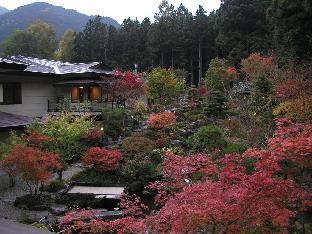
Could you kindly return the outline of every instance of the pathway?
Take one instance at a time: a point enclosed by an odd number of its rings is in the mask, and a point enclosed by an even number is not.
[[[34,227],[27,225],[19,223],[9,220],[0,218],[0,233],[3,234],[42,234],[46,233],[47,234],[52,233],[50,232],[44,231]]]

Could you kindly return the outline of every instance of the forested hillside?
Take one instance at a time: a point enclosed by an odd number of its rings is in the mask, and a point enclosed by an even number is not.
[[[76,31],[81,31],[89,19],[94,18],[80,13],[74,10],[69,10],[62,7],[52,5],[47,3],[41,2],[37,2],[35,3],[19,7],[16,9],[5,14],[1,15],[1,8],[0,11],[0,42],[2,41],[13,32],[18,29],[26,29],[29,25],[35,21],[40,20],[44,21],[52,25],[55,29],[58,37],[60,38],[67,29],[72,29]],[[120,27],[119,23],[115,20],[111,18],[107,17],[103,17],[102,22],[109,25],[113,25],[115,27]]]
[[[220,8],[215,11],[208,13],[200,5],[194,15],[182,4],[176,8],[165,0],[163,0],[155,14],[155,22],[146,17],[141,23],[135,19],[126,18],[120,28],[107,26],[100,17],[89,20],[81,32],[76,27],[70,27],[77,32],[67,31],[59,44],[59,48],[55,47],[56,52],[49,55],[61,60],[77,62],[104,61],[111,66],[123,69],[133,69],[137,63],[140,71],[146,71],[154,67],[160,66],[165,68],[184,69],[190,73],[195,84],[202,77],[212,59],[216,57],[225,58],[234,66],[238,66],[239,62],[250,54],[256,52],[266,55],[277,55],[280,63],[299,62],[311,57],[312,45],[311,41],[312,35],[312,7],[309,1],[301,0],[297,1],[281,0],[222,0]],[[6,55],[17,53],[42,57],[40,53],[32,54],[34,50],[26,48],[18,49],[17,43],[20,37],[28,37],[19,35],[12,38],[12,34],[3,47]],[[7,49],[11,42],[12,51]]]

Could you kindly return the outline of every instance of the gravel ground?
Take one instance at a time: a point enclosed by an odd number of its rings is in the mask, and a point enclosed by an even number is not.
[[[14,221],[24,219],[29,217],[29,218],[37,220],[44,216],[45,216],[49,213],[46,211],[24,211],[13,206],[16,197],[25,195],[28,193],[25,185],[21,180],[17,180],[16,182],[16,186],[12,188],[9,187],[9,181],[7,176],[6,175],[2,175],[1,177],[0,175],[0,218],[6,218]]]
[[[26,185],[21,180],[17,179],[15,187],[11,188],[9,186],[9,179],[7,175],[0,171],[0,218],[5,218],[16,221],[26,217],[29,217],[36,220],[48,215],[48,211],[25,211],[17,208],[12,205],[17,197],[25,195],[28,193]],[[63,180],[69,180],[73,176],[83,170],[80,164],[74,164],[66,170],[63,174]],[[54,175],[52,180],[57,178],[57,175]]]

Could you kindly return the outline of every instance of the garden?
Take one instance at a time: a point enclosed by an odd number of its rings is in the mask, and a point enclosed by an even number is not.
[[[26,213],[31,210],[46,210],[53,213],[52,219],[44,223],[37,220],[27,220],[28,223],[51,231],[71,234],[78,233],[285,233],[308,233],[312,231],[311,209],[312,101],[312,85],[308,66],[301,65],[279,68],[275,57],[253,53],[235,66],[225,59],[213,58],[204,78],[197,87],[186,85],[187,73],[182,70],[155,68],[148,73],[140,74],[117,71],[111,82],[115,97],[125,101],[125,107],[104,110],[101,119],[95,119],[87,115],[74,116],[65,111],[57,116],[50,116],[43,122],[32,122],[21,135],[14,132],[0,146],[0,167],[9,177],[10,187],[19,186],[15,181],[22,181],[28,193],[15,199],[14,205]],[[121,186],[125,188],[117,203],[113,204],[105,198],[97,198],[94,194],[70,195],[66,192],[74,185],[81,185],[98,187]],[[121,211],[121,217],[105,219],[99,214],[104,210],[111,212]],[[71,176],[64,178],[64,173],[78,163],[81,169]],[[52,212],[54,205],[62,205],[63,209],[60,213]]]

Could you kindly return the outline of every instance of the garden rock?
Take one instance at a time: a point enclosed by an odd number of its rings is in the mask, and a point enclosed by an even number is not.
[[[57,205],[59,206],[54,205],[52,206],[51,206],[50,210],[52,214],[57,216],[65,214],[68,210],[68,208],[64,205]]]
[[[175,147],[182,146],[182,142],[179,140],[173,140],[171,143],[171,145]]]

